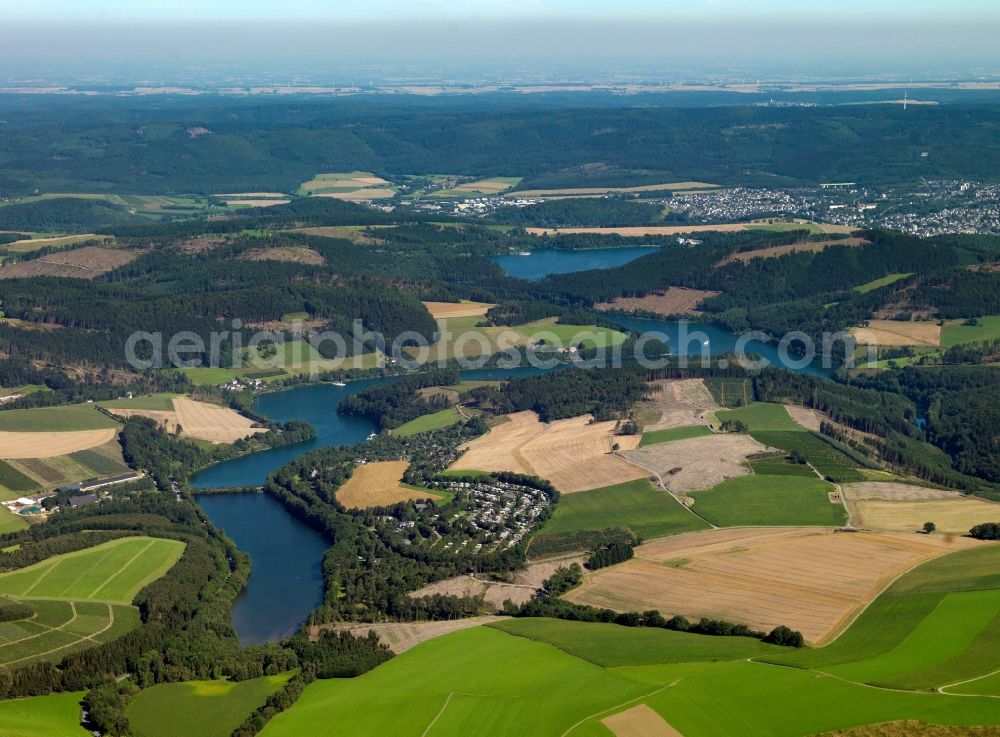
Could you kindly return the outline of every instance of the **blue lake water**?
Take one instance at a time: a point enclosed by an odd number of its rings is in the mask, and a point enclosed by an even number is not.
[[[528,255],[506,255],[493,257],[494,261],[500,265],[509,276],[529,280],[538,280],[550,274],[561,274],[594,269],[614,268],[656,251],[659,246],[569,250],[537,250]]]
[[[252,563],[251,573],[246,590],[235,600],[232,611],[232,622],[242,645],[278,641],[293,634],[312,611],[323,602],[322,558],[328,546],[324,537],[288,513],[277,500],[263,493],[200,495],[197,500],[214,524],[224,530],[240,550],[250,554]]]

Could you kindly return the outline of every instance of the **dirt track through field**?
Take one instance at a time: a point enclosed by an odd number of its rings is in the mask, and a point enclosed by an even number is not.
[[[638,547],[634,560],[587,575],[584,585],[564,596],[573,602],[623,611],[659,610],[666,615],[680,614],[689,617],[713,617],[744,623],[765,631],[782,624],[801,631],[809,642],[821,643],[837,633],[896,577],[914,566],[933,557],[980,544],[967,538],[888,533],[842,533],[820,528],[732,528],[663,538]]]
[[[116,428],[96,430],[59,432],[0,432],[0,458],[9,459],[21,459],[50,458],[69,454],[77,451],[91,449],[114,440],[118,432]]]
[[[405,501],[427,499],[435,496],[430,492],[420,492],[400,486],[402,478],[409,465],[409,461],[386,461],[369,463],[357,466],[354,470],[350,479],[339,488],[336,493],[337,500],[346,507],[358,509],[386,506]]]
[[[592,423],[590,415],[556,421],[548,425],[541,422],[534,412],[521,412],[506,416],[510,421],[496,426],[485,436],[472,441],[467,450],[451,468],[457,470],[508,471],[538,476],[549,480],[560,492],[569,493],[612,485],[649,476],[648,472],[621,459],[611,453],[613,443],[621,441],[631,445],[630,440],[613,436],[615,422]]]

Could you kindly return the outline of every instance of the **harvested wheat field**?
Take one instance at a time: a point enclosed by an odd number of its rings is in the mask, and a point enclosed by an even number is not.
[[[683,735],[664,720],[662,716],[645,704],[640,704],[624,711],[604,718],[600,722],[617,737],[683,737]]]
[[[819,252],[831,246],[838,246],[855,247],[867,244],[870,242],[862,238],[853,237],[836,240],[818,241],[805,241],[797,243],[737,253],[729,256],[718,264],[719,266],[738,261],[748,263],[754,259],[763,259],[774,258],[796,252]]]
[[[715,434],[646,446],[622,453],[624,458],[658,476],[666,487],[673,492],[688,492],[711,488],[727,479],[747,475],[751,472],[746,461],[749,456],[767,451],[767,447],[745,434]]]
[[[480,317],[485,316],[487,311],[495,305],[466,301],[456,303],[450,302],[423,301],[422,303],[435,320],[464,317]]]
[[[847,626],[857,613],[903,572],[933,557],[980,544],[968,538],[868,532],[840,532],[815,528],[743,528],[707,531],[663,538],[638,547],[634,560],[589,574],[582,586],[563,597],[574,602],[623,611],[658,610],[668,615],[679,614],[694,618],[705,616],[744,623],[765,631],[782,624],[801,631],[810,643],[823,643]]]
[[[520,412],[508,416],[510,421],[496,426],[487,435],[470,442],[466,451],[451,468],[455,470],[508,471],[538,476],[549,480],[562,494],[614,485],[627,481],[646,477],[648,473],[612,454],[612,444],[624,439],[613,436],[615,422],[592,423],[590,415],[556,421],[548,425],[542,423],[534,412]]]
[[[678,287],[670,287],[664,292],[651,293],[643,297],[620,297],[607,302],[595,304],[595,309],[603,311],[611,311],[631,313],[637,312],[650,313],[666,316],[670,316],[682,314],[700,314],[697,308],[703,300],[720,294],[719,292],[690,289]]]
[[[948,490],[939,490],[894,483],[856,483],[843,486],[853,525],[861,528],[902,532],[913,532],[921,529],[925,522],[934,522],[939,533],[966,535],[971,527],[986,522],[1000,522],[1000,504]]]
[[[719,408],[713,397],[701,379],[655,381],[651,383],[652,392],[649,399],[640,403],[637,407],[637,411],[644,420],[644,431],[654,431],[707,423],[706,414],[713,412]]]
[[[264,432],[262,428],[255,428],[252,421],[231,409],[195,401],[184,397],[174,397],[173,404],[183,435],[217,443],[231,443],[248,436]]]
[[[325,261],[322,255],[310,248],[302,246],[285,246],[269,248],[255,249],[242,254],[239,258],[243,260],[264,261],[262,260],[298,263],[309,265],[323,265]]]
[[[851,328],[850,333],[856,338],[858,345],[874,345],[886,347],[905,346],[939,347],[941,342],[941,328],[936,322],[928,321],[901,321],[878,319],[871,319],[866,327],[857,327]]]
[[[421,492],[401,486],[401,481],[406,470],[410,466],[409,461],[387,461],[369,463],[357,466],[354,470],[350,479],[337,490],[336,495],[339,502],[348,508],[359,509],[386,506],[406,501],[438,498],[431,491]]]
[[[501,621],[509,618],[498,616],[481,616],[468,618],[451,620],[369,624],[364,623],[348,624],[313,625],[308,628],[308,636],[314,641],[319,638],[319,633],[325,630],[348,632],[357,637],[365,637],[371,632],[375,632],[381,641],[388,646],[393,653],[400,654],[428,640],[458,631]]]
[[[822,420],[821,415],[814,410],[800,405],[784,404],[785,408],[792,420],[798,425],[804,429],[819,432]]]
[[[42,276],[93,279],[129,263],[141,255],[141,251],[104,248],[93,246],[48,255],[35,259],[7,265],[0,268],[0,279],[37,277]]]
[[[118,429],[106,429],[58,432],[0,432],[0,458],[14,459],[51,458],[97,447],[111,441],[116,437]]]
[[[847,499],[853,501],[872,500],[897,501],[939,500],[965,498],[964,494],[954,490],[934,489],[920,486],[894,482],[859,482],[844,485],[844,491]]]

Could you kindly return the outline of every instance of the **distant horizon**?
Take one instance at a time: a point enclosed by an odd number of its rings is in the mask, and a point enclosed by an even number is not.
[[[648,79],[671,81],[715,75],[730,81],[746,76],[770,79],[885,77],[992,79],[1000,73],[1000,5],[982,0],[944,4],[938,0],[814,3],[807,6],[787,0],[681,0],[667,4],[650,0],[627,0],[613,4],[604,0],[517,0],[499,6],[438,0],[415,6],[395,0],[371,0],[365,4],[292,0],[277,4],[251,0],[198,3],[187,0],[73,2],[48,0],[20,3],[1,0],[5,21],[0,30],[0,80],[109,78],[139,80],[147,70],[156,69],[161,82],[183,79],[187,74],[216,70],[243,80],[266,79],[299,66],[303,83],[380,70],[379,79],[398,77],[477,82],[492,68],[493,78],[589,80],[645,73]]]

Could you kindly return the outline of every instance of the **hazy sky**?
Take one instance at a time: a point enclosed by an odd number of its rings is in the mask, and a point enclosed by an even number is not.
[[[988,75],[1000,73],[1000,0],[488,0],[127,0],[0,0],[0,78],[26,78],[35,73],[106,73],[114,76],[143,64],[195,67],[210,61],[272,71],[287,62],[330,73],[349,67],[382,64],[410,73],[437,65],[451,69],[494,63],[541,71],[558,66],[579,69],[584,77],[614,71],[615,65],[633,61],[670,72],[700,68],[733,73],[791,75],[828,71],[839,74]]]
[[[506,0],[485,2],[481,0],[363,0],[327,0],[162,0],[1,0],[0,13],[7,19],[59,21],[74,20],[154,20],[228,19],[243,21],[257,19],[320,19],[332,21],[350,19],[390,20],[394,18],[462,17],[587,16],[620,17],[625,15],[666,17],[727,18],[736,15],[776,15],[852,17],[897,14],[902,18],[933,18],[972,15],[1000,17],[997,0]]]

